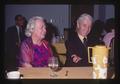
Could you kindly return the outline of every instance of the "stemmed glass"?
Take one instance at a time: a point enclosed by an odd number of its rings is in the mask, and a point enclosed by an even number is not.
[[[48,65],[51,70],[52,70],[52,74],[49,75],[52,77],[57,77],[57,74],[55,74],[55,71],[57,71],[59,65],[58,58],[53,56],[54,57],[50,57],[48,60]]]

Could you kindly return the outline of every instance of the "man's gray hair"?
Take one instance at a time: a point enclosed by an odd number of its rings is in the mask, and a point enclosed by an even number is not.
[[[31,18],[30,17],[30,21],[29,19],[25,32],[25,34],[28,38],[29,37],[31,36],[33,31],[35,27],[35,22],[36,20],[40,20],[44,21],[44,18],[39,16],[35,16]]]
[[[93,21],[93,20],[92,16],[86,13],[82,14],[77,20],[77,22],[80,22],[84,20],[85,18],[86,20],[86,16],[92,23]]]

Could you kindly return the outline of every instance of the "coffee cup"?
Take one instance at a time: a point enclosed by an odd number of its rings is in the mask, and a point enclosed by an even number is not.
[[[20,79],[20,72],[18,71],[11,71],[7,73],[7,79]]]

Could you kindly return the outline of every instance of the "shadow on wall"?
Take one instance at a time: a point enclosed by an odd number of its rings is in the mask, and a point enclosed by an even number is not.
[[[105,27],[105,23],[104,22],[100,20],[96,20],[93,24],[93,29],[92,27],[91,33],[92,35],[98,37],[96,38],[100,38],[103,31]]]
[[[51,23],[46,22],[46,32],[47,30],[45,39],[51,44],[53,36],[59,36],[59,32],[57,27]]]
[[[91,46],[94,46],[99,44],[103,44],[104,46],[104,42],[102,40],[103,38],[102,33],[105,28],[105,23],[104,22],[100,20],[96,20],[93,24],[91,31],[88,36],[90,41]]]

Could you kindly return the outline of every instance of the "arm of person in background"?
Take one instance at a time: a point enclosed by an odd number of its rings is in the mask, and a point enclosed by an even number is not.
[[[81,59],[82,61],[82,58],[79,58],[81,57],[77,55],[77,50],[71,42],[66,41],[65,43],[68,54],[69,52],[70,57],[74,63],[78,63]]]

